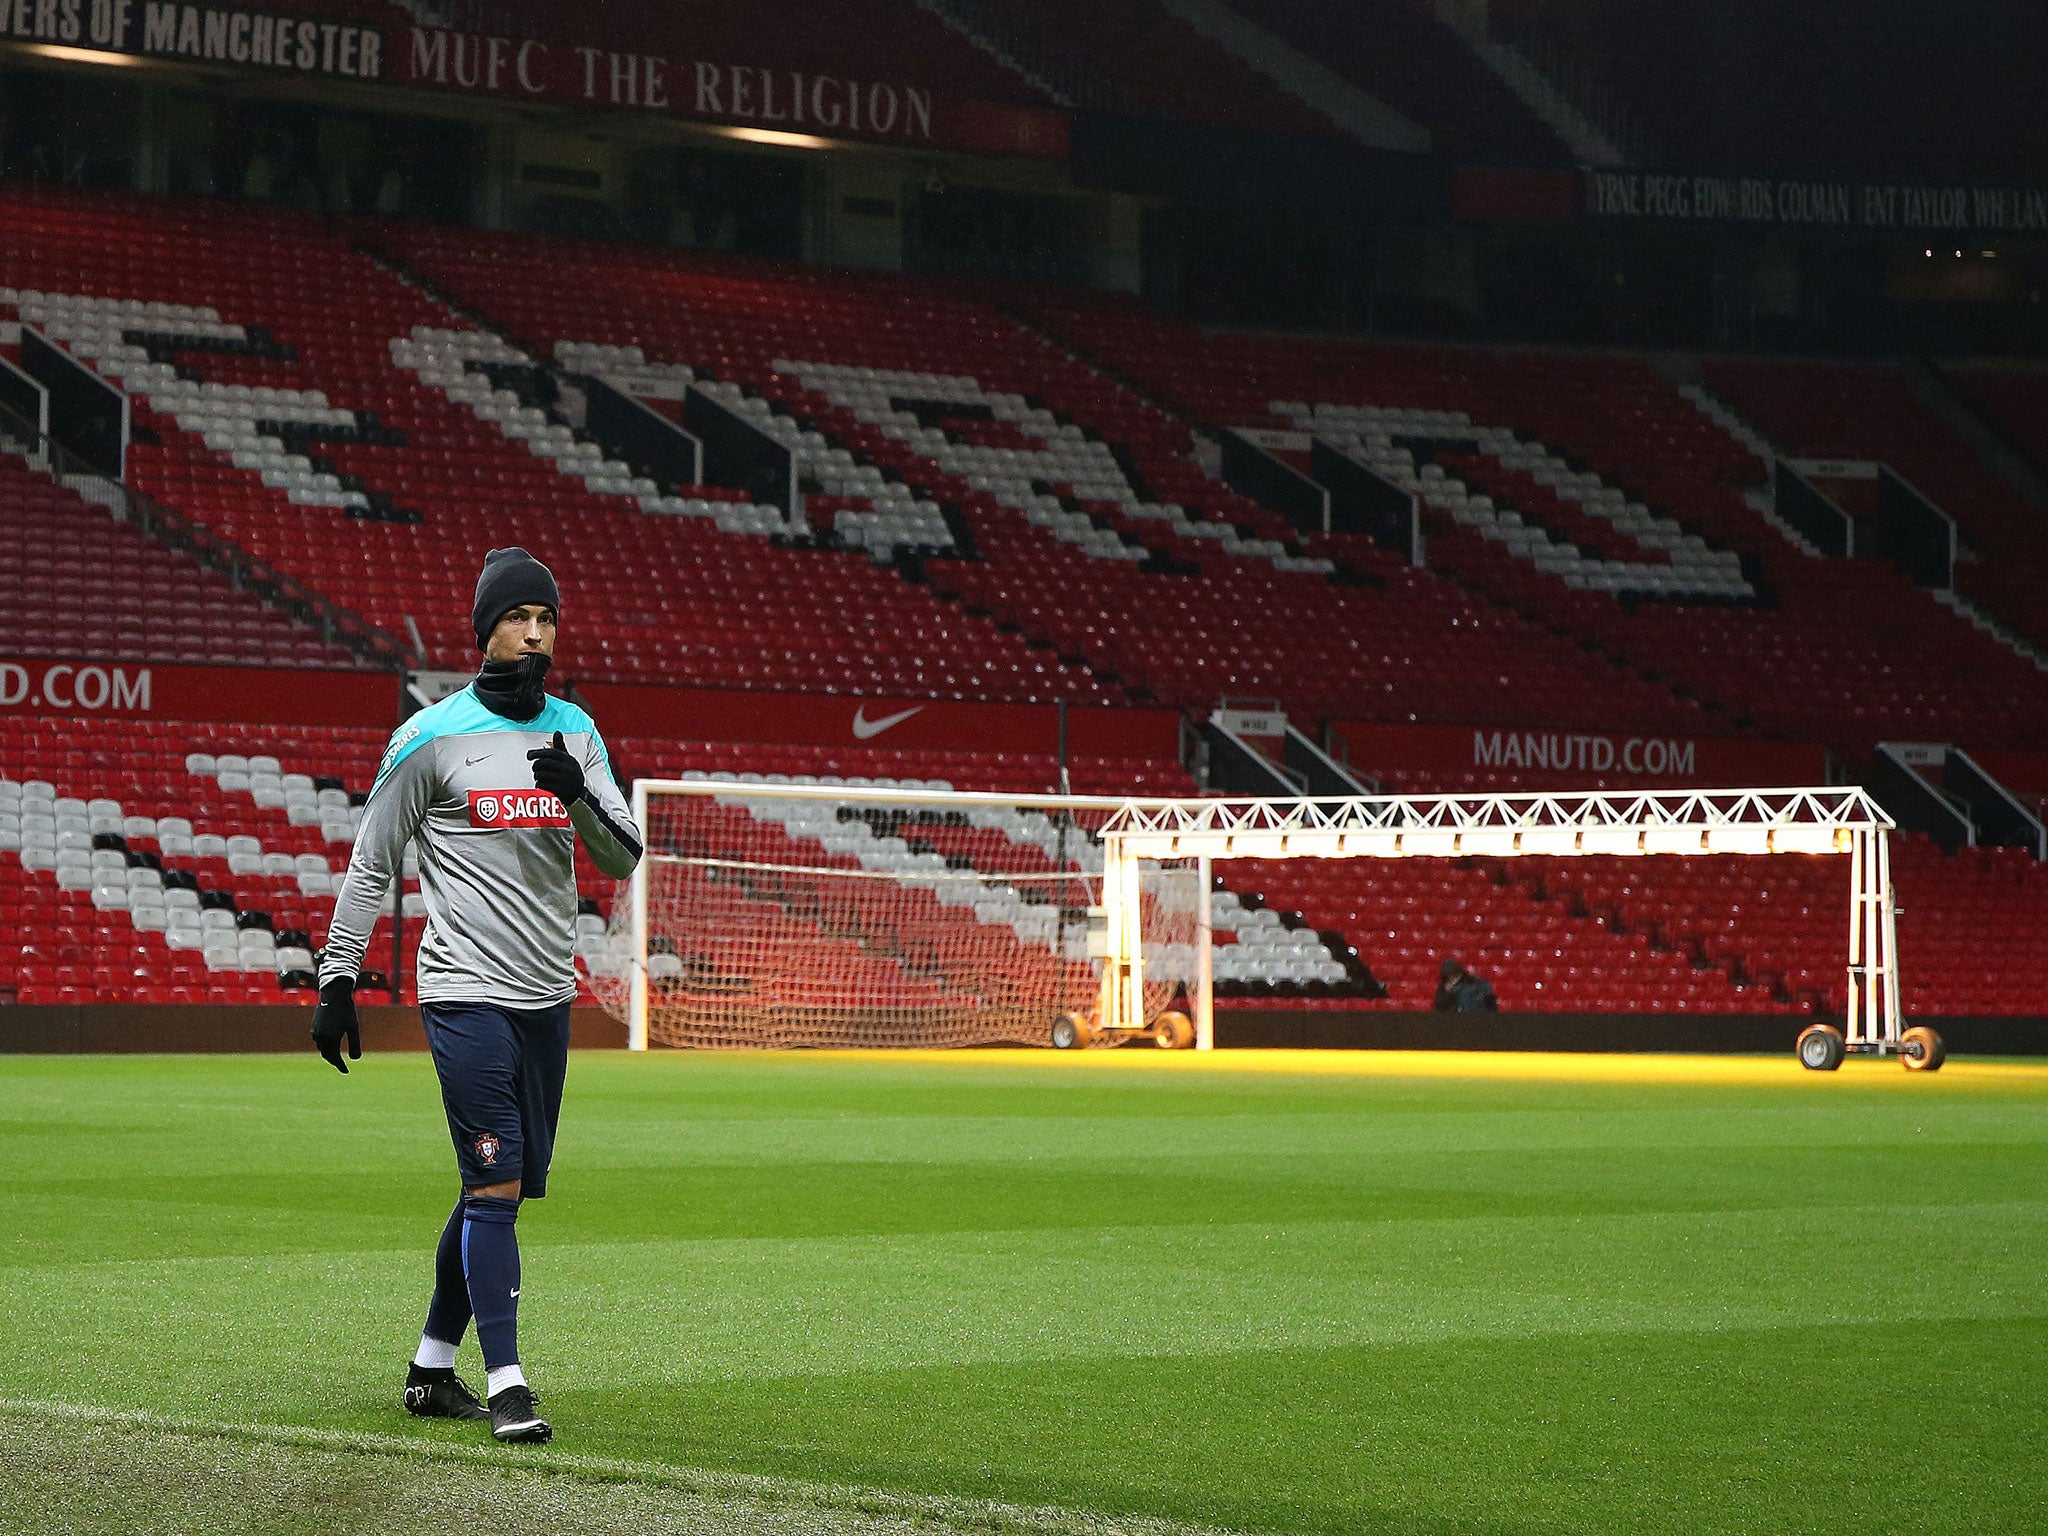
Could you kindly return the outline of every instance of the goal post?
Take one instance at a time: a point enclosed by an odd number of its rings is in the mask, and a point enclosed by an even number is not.
[[[1379,796],[1336,799],[1189,799],[1127,802],[1103,830],[1105,896],[1112,932],[1121,932],[1119,903],[1129,898],[1121,867],[1149,860],[1256,858],[1357,858],[1724,854],[1758,856],[1778,854],[1847,855],[1850,867],[1851,895],[1847,959],[1847,1006],[1842,1043],[1851,1051],[1881,1053],[1902,1049],[1902,1017],[1889,841],[1894,821],[1858,786],[1782,789]],[[1144,955],[1132,949],[1114,959],[1117,987],[1105,986],[1105,1025],[1119,1028],[1145,995]]]
[[[1082,1042],[1154,1034],[1184,1011],[1207,1036],[1207,892],[1201,860],[1129,858],[1117,862],[1115,900],[1105,899],[1102,829],[1129,802],[1120,798],[959,792],[940,784],[796,783],[710,777],[637,782],[632,806],[647,852],[606,933],[585,939],[581,954],[600,1003],[627,1020],[630,1046],[939,1046],[1048,1043],[1064,1017]],[[1113,1012],[1123,1022],[1113,1034],[1097,1028]]]

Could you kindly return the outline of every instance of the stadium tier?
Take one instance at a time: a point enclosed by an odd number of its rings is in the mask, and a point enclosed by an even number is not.
[[[562,671],[575,679],[928,699],[1211,707],[1227,695],[1274,698],[1298,721],[1402,722],[1825,741],[1852,764],[1883,738],[2036,749],[2048,684],[2037,669],[1878,562],[1816,559],[1771,517],[1760,458],[1700,403],[1637,359],[1205,335],[1120,302],[1004,292],[700,255],[377,222],[336,230],[291,213],[10,190],[0,301],[126,386],[136,407],[133,484],[450,669],[474,664],[466,609],[483,551],[519,541],[556,567],[566,594]],[[13,981],[22,999],[273,997],[297,992],[347,840],[346,800],[364,791],[382,733],[98,722],[89,752],[72,726],[9,724],[6,894],[25,934]],[[1423,1007],[1444,957],[1491,971],[1508,1008],[1800,1012],[1839,1003],[1843,898],[1824,874],[1766,860],[1664,865],[1611,879],[1592,861],[1495,869],[1416,862],[1390,866],[1224,866],[1218,975],[1226,993],[1333,1006]],[[42,567],[27,537],[7,547],[76,655],[342,664],[341,656],[14,460],[0,491],[129,555]],[[609,455],[574,424],[563,392],[596,377],[668,414],[693,387],[791,451],[812,522],[723,486],[661,483]],[[1353,534],[1300,530],[1222,481],[1192,427],[1249,429],[1298,466],[1318,438],[1421,498],[1428,566]],[[701,745],[620,735],[613,752],[628,775],[722,772],[1033,791],[1051,788],[1050,758]],[[1907,840],[1898,875],[1909,910],[1975,913],[2021,975],[2036,978],[2040,867],[1981,852],[1950,860]],[[1961,930],[1933,917],[1905,943],[1915,1007],[1966,1013],[1992,1001]],[[1433,774],[1357,762],[1392,789],[1561,787],[1535,765]],[[1077,760],[1076,792],[1187,792],[1177,763]],[[605,945],[609,886],[585,869],[589,952]],[[143,603],[159,587],[209,604]]]
[[[23,1002],[310,1002],[310,955],[322,942],[353,831],[352,805],[370,781],[385,736],[376,730],[75,722],[16,716],[0,728],[0,916],[14,937],[0,959],[0,984]],[[1848,887],[1838,859],[1766,859],[1226,861],[1218,865],[1215,968],[1221,1005],[1427,1009],[1442,960],[1453,957],[1492,979],[1506,1010],[1800,1014],[1840,1004]],[[2048,868],[2011,851],[1971,850],[1950,859],[1918,837],[1900,838],[1895,852],[1909,1011],[1929,1015],[2003,1014],[2048,981]],[[743,782],[1043,792],[1055,772],[1051,759],[1012,754],[760,747],[623,737],[610,744],[621,772],[650,777],[736,776]],[[1076,793],[1187,794],[1195,787],[1172,767],[1082,757],[1070,764]],[[579,954],[599,971],[616,963],[611,884],[579,857]],[[729,809],[728,851],[817,835]],[[969,861],[987,854],[937,828],[918,832],[928,851]],[[409,879],[404,936],[408,971],[423,909]],[[816,965],[843,981],[869,959],[836,950]],[[367,952],[380,972],[392,945],[386,917]],[[994,930],[1016,920],[1001,908],[973,919]],[[932,926],[958,930],[966,915],[935,912]],[[829,913],[806,943],[830,948]],[[1021,831],[1002,859],[1009,868],[1029,838]],[[729,941],[736,961],[749,941],[737,929]]]
[[[2011,483],[1986,468],[1976,448],[1919,397],[1912,379],[1897,366],[1721,359],[1706,364],[1706,380],[1714,392],[1784,453],[1814,459],[1888,464],[1953,518],[1966,549],[1957,570],[1957,589],[2036,644],[2048,644],[2048,621],[2040,602],[2041,582],[2048,573],[2048,518]],[[2022,423],[2032,419],[2024,374],[2015,389],[1999,376],[1973,371],[1964,388],[1984,393]],[[1831,495],[1853,514],[1867,509],[1875,481],[1837,478],[1826,482]]]
[[[53,481],[16,454],[0,452],[0,600],[12,620],[8,648],[20,655],[109,659],[136,658],[281,666],[339,667],[354,664],[350,652],[324,642],[230,581],[113,517],[108,509]]]
[[[1698,707],[1469,592],[1370,547],[1345,550],[1342,570],[1274,514],[1232,491],[1193,460],[1188,427],[990,306],[902,279],[841,277],[788,269],[566,242],[535,243],[524,238],[393,227],[379,233],[452,299],[494,320],[528,352],[599,371],[627,390],[654,391],[705,376],[785,437],[846,518],[881,500],[936,516],[954,506],[967,539],[919,562],[924,582],[1144,699],[1203,708],[1227,693],[1278,696],[1305,716],[1466,719],[1492,714],[1504,695],[1557,722],[1585,728],[1630,717],[1682,729],[1700,722]]]
[[[1861,758],[1878,739],[1944,739],[1988,745],[2029,745],[2048,697],[2048,681],[2032,663],[1878,561],[1816,559],[1769,516],[1762,461],[1701,406],[1641,360],[1611,356],[1384,345],[1206,334],[1117,300],[1036,294],[1030,311],[1079,350],[1204,424],[1326,436],[1423,496],[1431,562],[1472,589],[1680,691],[1722,722],[1787,735],[1819,735],[1847,757]],[[1714,561],[1731,562],[1748,586],[1721,589],[1672,565],[1712,571]],[[1605,525],[1581,548],[1589,513]],[[1575,505],[1558,518],[1560,489]]]

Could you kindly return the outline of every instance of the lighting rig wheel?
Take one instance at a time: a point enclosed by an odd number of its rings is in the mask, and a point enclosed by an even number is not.
[[[1090,1042],[1092,1030],[1084,1014],[1061,1014],[1053,1023],[1050,1034],[1051,1044],[1055,1049],[1072,1050],[1085,1048]]]
[[[1846,1047],[1844,1036],[1837,1027],[1827,1024],[1815,1024],[1802,1031],[1798,1038],[1796,1049],[1799,1061],[1806,1069],[1814,1071],[1833,1071],[1838,1069],[1844,1058]]]
[[[1154,1019],[1154,1042],[1161,1050],[1182,1050],[1192,1046],[1194,1039],[1194,1025],[1187,1015],[1176,1010],[1166,1010]]]
[[[1941,1036],[1934,1029],[1924,1026],[1916,1026],[1905,1031],[1901,1037],[1899,1051],[1901,1063],[1908,1071],[1934,1071],[1939,1069],[1945,1060],[1946,1048]]]

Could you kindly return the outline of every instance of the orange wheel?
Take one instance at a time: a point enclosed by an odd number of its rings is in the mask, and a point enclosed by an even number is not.
[[[1176,1010],[1167,1010],[1155,1017],[1154,1024],[1154,1041],[1159,1048],[1169,1050],[1186,1049],[1193,1045],[1195,1032],[1193,1022],[1186,1014]]]
[[[1945,1044],[1937,1031],[1925,1026],[1917,1026],[1904,1031],[1900,1043],[1900,1060],[1908,1071],[1937,1071],[1945,1060]]]

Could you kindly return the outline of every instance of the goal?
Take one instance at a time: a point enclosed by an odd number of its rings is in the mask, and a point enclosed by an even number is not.
[[[1103,829],[1105,905],[1112,934],[1126,921],[1132,872],[1149,860],[1226,859],[1727,854],[1757,856],[1792,854],[1847,856],[1851,883],[1845,1027],[1818,1022],[1801,1033],[1797,1048],[1801,1063],[1814,1070],[1833,1070],[1847,1053],[1897,1053],[1909,1069],[1936,1069],[1945,1052],[1933,1029],[1903,1027],[1888,837],[1895,823],[1862,789],[1851,786],[1770,790],[1675,791],[1389,796],[1320,800],[1193,799],[1127,803]],[[1104,987],[1103,1027],[1116,1031],[1145,1006],[1144,956],[1135,953],[1117,963],[1119,985]]]
[[[631,1045],[797,1047],[1112,1043],[1144,1034],[1168,1045],[1192,1044],[1196,1019],[1207,1022],[1208,874],[1200,859],[1119,859],[1114,903],[1104,900],[1102,827],[1129,802],[1117,798],[955,792],[941,784],[803,784],[691,778],[639,781],[633,800],[647,853],[605,936],[585,946],[584,959],[600,1002],[628,1021]],[[1115,1007],[1117,1027],[1098,1028]]]
[[[1345,799],[1135,799],[956,792],[942,785],[802,784],[703,778],[637,783],[633,803],[648,852],[608,931],[584,952],[600,1002],[628,1021],[632,1046],[1093,1044],[1152,1038],[1164,1045],[1210,1047],[1211,864],[1226,859],[1730,854],[1845,856],[1851,884],[1845,1026],[1816,1022],[1798,1037],[1801,1062],[1829,1071],[1849,1052],[1898,1055],[1909,1068],[1939,1067],[1944,1050],[1932,1029],[1903,1027],[1888,838],[1894,822],[1859,788],[1356,797]]]

